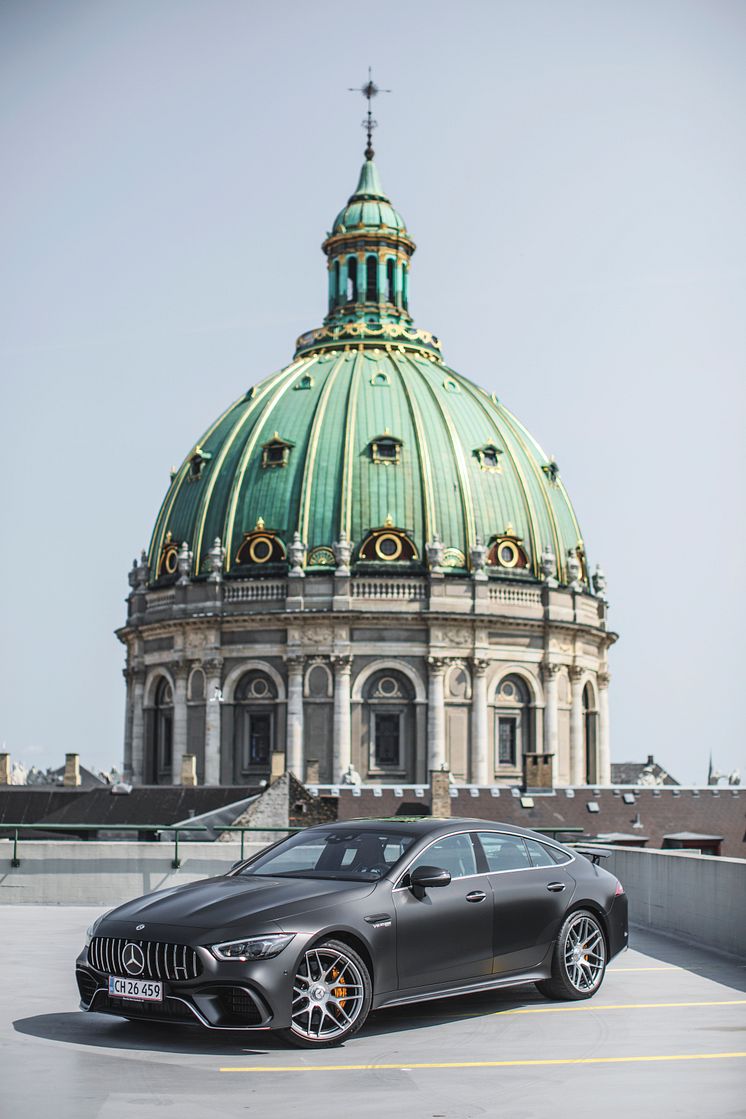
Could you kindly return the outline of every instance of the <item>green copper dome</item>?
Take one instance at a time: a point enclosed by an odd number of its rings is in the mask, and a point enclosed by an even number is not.
[[[322,326],[301,336],[291,364],[257,384],[219,416],[191,449],[173,478],[157,519],[149,554],[151,581],[167,581],[177,574],[177,553],[185,545],[192,554],[191,575],[199,578],[214,570],[217,537],[225,549],[224,568],[228,576],[249,577],[287,571],[289,562],[310,576],[350,560],[353,572],[415,573],[430,566],[454,576],[468,573],[529,583],[545,577],[588,590],[587,567],[578,523],[556,466],[518,420],[497,399],[443,363],[438,338],[414,326],[408,308],[408,268],[415,245],[384,194],[372,160],[366,161],[356,190],[323,245],[329,264],[329,310]]]

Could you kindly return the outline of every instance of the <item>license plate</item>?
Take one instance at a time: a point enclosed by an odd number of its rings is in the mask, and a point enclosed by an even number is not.
[[[157,981],[109,976],[108,987],[109,996],[140,1001],[163,1001],[163,986],[161,982]]]

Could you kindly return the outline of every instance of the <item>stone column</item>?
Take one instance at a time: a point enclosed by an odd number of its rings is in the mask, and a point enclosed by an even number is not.
[[[334,669],[334,721],[333,744],[333,781],[338,782],[351,764],[351,710],[350,706],[351,688],[351,672],[352,658],[348,656],[336,656],[332,658]]]
[[[428,657],[429,671],[428,712],[428,771],[439,770],[446,766],[445,731],[444,676],[446,664],[445,658]]]
[[[611,675],[607,672],[599,672],[597,676],[599,703],[599,724],[597,778],[599,785],[605,785],[611,784],[610,737],[608,690]]]
[[[583,721],[582,698],[582,684],[583,670],[577,666],[570,666],[569,675],[571,683],[570,740],[570,778],[572,786],[579,786],[585,784],[585,776],[583,750]]]
[[[122,776],[125,781],[131,779],[132,769],[132,738],[133,692],[133,675],[128,667],[122,670],[126,683],[126,697],[124,727],[124,740]]]
[[[544,753],[554,755],[555,765],[559,765],[558,702],[558,685],[560,665],[553,663],[544,663],[543,668],[543,673],[545,692],[544,732],[543,743]]]
[[[472,695],[471,728],[472,735],[470,777],[473,784],[484,786],[492,783],[494,779],[494,766],[490,767],[488,747],[488,713],[486,679],[488,661],[474,657],[472,661]]]
[[[130,780],[136,784],[142,784],[144,779],[144,707],[145,673],[144,669],[138,668],[133,671],[132,698],[132,736],[131,773]]]
[[[181,784],[182,776],[182,757],[187,751],[187,691],[188,665],[180,663],[174,667],[173,724],[172,751],[172,784],[177,785]]]
[[[304,778],[303,751],[304,717],[303,698],[303,681],[305,658],[301,656],[288,656],[286,660],[288,679],[286,746],[285,767],[287,771],[293,773],[301,782]]]
[[[220,785],[221,710],[222,698],[222,659],[216,658],[208,661],[203,665],[206,677],[205,754],[205,772],[204,781],[205,785]]]

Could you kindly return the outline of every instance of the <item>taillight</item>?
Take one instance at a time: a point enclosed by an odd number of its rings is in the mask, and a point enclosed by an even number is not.
[[[624,888],[621,882],[618,879],[616,883],[615,893],[615,897],[625,894]]]

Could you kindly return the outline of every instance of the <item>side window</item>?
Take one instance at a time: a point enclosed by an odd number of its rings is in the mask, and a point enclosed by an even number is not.
[[[529,852],[533,866],[538,867],[550,867],[556,865],[555,861],[552,857],[548,848],[538,841],[526,837],[525,842]]]
[[[555,863],[560,864],[571,862],[571,856],[565,851],[559,848],[553,846],[546,849]]]
[[[468,834],[458,834],[445,837],[437,841],[429,847],[417,858],[410,871],[421,865],[437,867],[449,871],[452,879],[477,874],[476,860],[474,848],[471,838]]]
[[[490,872],[495,872],[528,868],[532,865],[530,861],[524,840],[520,837],[496,832],[479,833],[479,839],[482,845]]]

